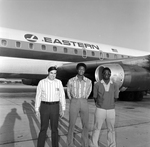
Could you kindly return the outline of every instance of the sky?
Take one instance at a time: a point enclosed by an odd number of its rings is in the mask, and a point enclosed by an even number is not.
[[[34,32],[44,34],[62,37],[79,40],[105,44],[129,48],[146,51],[150,51],[150,0],[0,0],[0,26],[3,27]]]

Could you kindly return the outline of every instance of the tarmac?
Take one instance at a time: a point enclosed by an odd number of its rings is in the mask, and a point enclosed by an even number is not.
[[[20,85],[0,85],[0,147],[36,147],[38,134],[40,129],[40,118],[35,116],[34,108],[35,92],[36,87]],[[144,97],[143,101],[139,102],[117,101],[116,104],[116,122],[115,126],[117,147],[150,147],[150,95]],[[69,101],[67,98],[67,108],[65,112],[65,116],[59,121],[59,147],[66,147],[66,138],[68,131],[69,119],[68,115],[69,105]],[[77,119],[75,128],[74,133],[74,141],[75,147],[81,147],[81,136],[82,126],[80,116]],[[94,117],[95,105],[93,99],[88,99],[90,112],[89,115],[90,116],[89,125],[89,140],[92,133],[94,121]],[[104,122],[102,129],[99,139],[99,143],[100,147],[107,147],[107,130]],[[45,147],[51,147],[51,129],[49,128],[47,132],[47,137]]]

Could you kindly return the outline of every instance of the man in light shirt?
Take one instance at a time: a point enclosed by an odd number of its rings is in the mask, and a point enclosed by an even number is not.
[[[110,78],[111,74],[111,70],[107,67],[102,70],[102,80],[101,80],[94,84],[93,97],[95,100],[96,105],[95,116],[94,125],[91,143],[91,147],[99,147],[98,142],[101,129],[103,122],[106,121],[107,131],[107,139],[108,147],[116,147],[115,135],[115,131],[114,127],[115,123],[115,102],[119,96],[119,88]]]
[[[49,125],[49,119],[50,121],[51,129],[51,133],[52,147],[57,147],[59,146],[58,143],[59,142],[58,137],[58,130],[59,114],[62,118],[64,116],[64,112],[66,108],[66,103],[64,89],[61,81],[57,79],[56,80],[57,68],[54,66],[53,66],[48,69],[48,76],[44,79],[40,81],[37,87],[35,102],[35,108],[36,114],[38,117],[40,113],[41,127],[40,132],[38,138],[37,147],[44,147],[45,143],[47,130]],[[61,105],[61,109],[60,107]]]
[[[76,67],[78,73],[77,74],[77,75],[69,80],[67,86],[67,93],[70,100],[69,117],[69,127],[67,139],[67,143],[68,147],[74,147],[73,140],[73,136],[74,128],[78,114],[80,113],[83,130],[82,129],[81,141],[82,147],[88,147],[88,131],[89,113],[89,108],[87,100],[91,92],[92,88],[92,84],[91,80],[85,77],[84,74],[86,69],[86,65],[83,63],[78,63]]]

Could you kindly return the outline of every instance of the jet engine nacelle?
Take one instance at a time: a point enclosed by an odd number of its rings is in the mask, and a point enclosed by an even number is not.
[[[34,86],[38,85],[39,81],[40,80],[34,79],[22,79],[22,83],[26,85],[30,85]]]
[[[120,87],[120,91],[141,91],[148,90],[147,87],[150,87],[150,74],[148,70],[144,68],[137,66],[118,64],[106,64],[98,66],[95,72],[95,77],[96,81],[98,81],[102,79],[102,70],[105,66],[106,67],[110,68],[111,72],[111,80],[115,82]]]

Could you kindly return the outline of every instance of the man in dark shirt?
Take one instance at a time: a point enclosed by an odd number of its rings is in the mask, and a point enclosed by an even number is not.
[[[107,67],[102,70],[102,75],[103,79],[96,83],[95,83],[93,92],[93,96],[95,100],[96,105],[95,116],[94,127],[92,137],[92,142],[91,146],[94,147],[98,147],[98,141],[100,133],[101,128],[104,121],[106,121],[106,125],[108,130],[107,137],[107,139],[108,147],[116,147],[115,135],[115,131],[114,127],[115,123],[115,101],[117,100],[119,93],[119,89],[117,85],[110,80],[111,72],[111,70]]]

